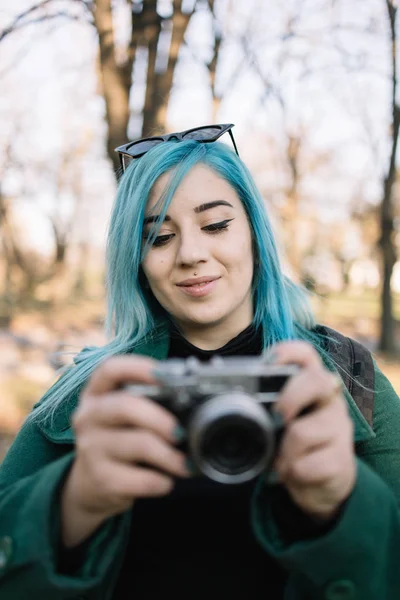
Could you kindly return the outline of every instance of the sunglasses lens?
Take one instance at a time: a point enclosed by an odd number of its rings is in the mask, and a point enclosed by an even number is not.
[[[133,143],[124,151],[130,154],[121,153],[124,172],[134,159],[142,156],[151,149],[163,141],[163,138],[152,138],[154,139],[144,140],[137,143]]]
[[[211,127],[195,130],[189,132],[184,135],[184,139],[191,139],[199,141],[203,140],[212,139],[221,133],[221,127]]]
[[[141,156],[160,143],[163,142],[163,138],[151,138],[153,139],[145,140],[141,141],[136,144],[135,143],[130,146],[128,150],[129,154],[134,158]]]

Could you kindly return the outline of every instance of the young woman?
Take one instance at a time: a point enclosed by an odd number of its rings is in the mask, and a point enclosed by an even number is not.
[[[0,468],[0,597],[4,600],[44,599],[49,600],[198,599],[209,598],[289,600],[329,599],[396,600],[400,597],[400,512],[400,402],[389,382],[375,365],[373,430],[342,385],[301,290],[282,274],[266,209],[249,173],[235,152],[215,140],[232,127],[215,125],[168,136],[136,141],[118,149],[124,160],[132,159],[121,179],[110,225],[107,254],[108,324],[111,340],[102,348],[87,348],[31,412]],[[271,485],[267,473],[240,485],[221,484],[194,473],[179,444],[186,434],[175,415],[152,399],[127,393],[126,384],[156,384],[164,358],[195,356],[204,362],[216,354],[224,356],[258,355],[267,350],[270,364],[300,366],[281,392],[275,407],[286,425],[274,466],[279,483]]]

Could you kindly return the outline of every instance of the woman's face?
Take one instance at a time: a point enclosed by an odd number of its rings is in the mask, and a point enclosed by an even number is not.
[[[227,342],[250,324],[253,316],[251,291],[253,271],[252,237],[245,211],[234,189],[208,167],[198,165],[189,172],[175,193],[155,242],[147,254],[143,264],[143,269],[154,296],[180,327],[187,338],[193,343],[207,339],[206,330],[211,330],[215,348]],[[153,215],[153,208],[161,196],[170,176],[167,172],[156,182],[146,208],[145,216]],[[151,223],[144,226],[144,236],[151,230]]]

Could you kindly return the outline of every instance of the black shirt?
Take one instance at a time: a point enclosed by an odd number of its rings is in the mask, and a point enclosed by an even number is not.
[[[286,575],[277,563],[258,544],[253,534],[250,521],[250,504],[256,480],[238,485],[221,484],[202,477],[195,477],[187,480],[177,480],[174,490],[168,496],[161,498],[137,500],[134,506],[130,541],[113,600],[158,600],[165,598],[184,600],[227,599],[231,600],[282,599]],[[192,355],[207,361],[212,355],[259,355],[262,347],[261,333],[250,326],[222,348],[215,351],[204,351],[192,345],[176,331],[172,332],[168,357],[186,357]]]

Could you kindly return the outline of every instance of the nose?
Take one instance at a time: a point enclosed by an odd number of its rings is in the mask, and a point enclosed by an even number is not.
[[[182,267],[193,267],[202,262],[207,262],[209,255],[209,251],[207,242],[201,232],[197,232],[192,230],[184,232],[181,232],[179,244],[176,258],[177,266]]]

